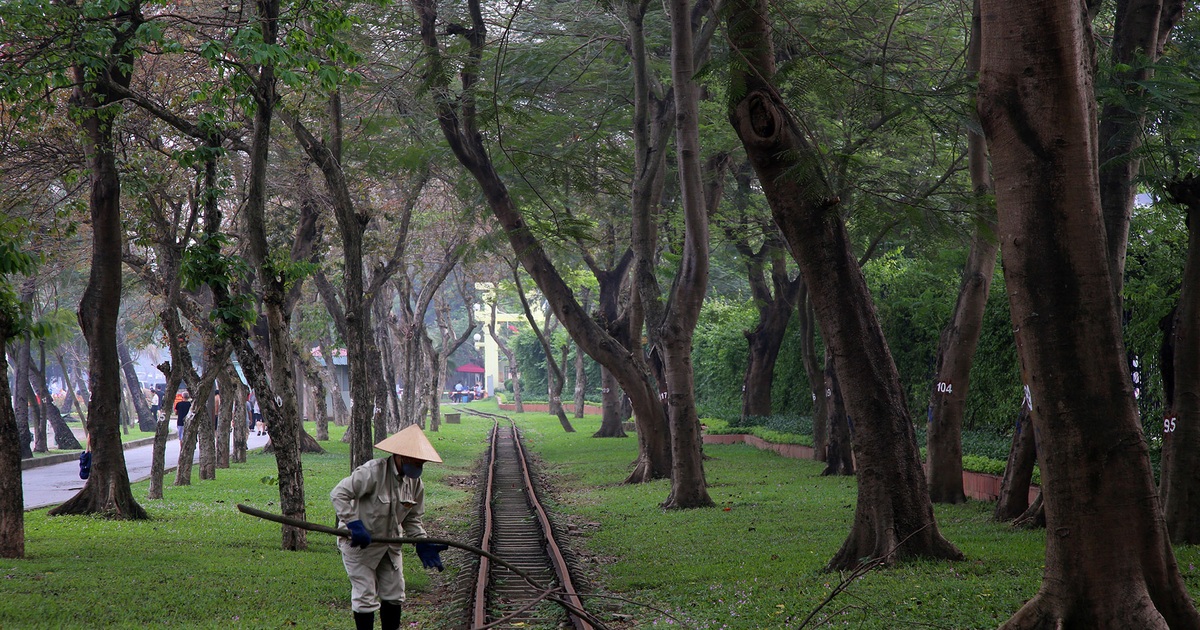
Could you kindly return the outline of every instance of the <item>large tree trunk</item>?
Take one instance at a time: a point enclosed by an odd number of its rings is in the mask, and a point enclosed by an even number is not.
[[[135,365],[127,345],[126,337],[123,326],[118,325],[117,338],[117,349],[130,399],[133,403],[138,421],[139,430],[146,432],[153,431],[156,423],[150,410],[142,391],[142,387],[136,373]]]
[[[248,380],[255,391],[275,450],[281,511],[286,516],[304,520],[306,512],[300,445],[301,426],[298,420],[290,362],[289,312],[284,308],[287,297],[282,275],[274,269],[269,256],[265,225],[266,173],[270,140],[270,128],[277,99],[275,69],[271,64],[258,66],[254,79],[256,106],[253,122],[247,197],[243,207],[249,256],[262,286],[262,300],[269,337],[270,371],[251,345],[243,327],[235,331],[233,345]],[[256,4],[258,26],[266,46],[276,45],[279,34],[279,0],[260,0]],[[286,525],[281,528],[281,547],[286,550],[301,550],[307,548],[306,531]],[[217,305],[225,303],[229,298],[213,287]]]
[[[1165,519],[1172,542],[1176,544],[1200,544],[1200,503],[1196,500],[1200,489],[1200,178],[1193,176],[1188,179],[1173,183],[1170,188],[1172,200],[1185,206],[1189,236],[1188,252],[1172,329],[1172,371],[1173,383],[1167,405],[1168,413],[1164,423],[1161,493]],[[1164,369],[1164,379],[1169,374]]]
[[[91,183],[89,200],[92,234],[92,255],[89,281],[79,304],[79,324],[89,349],[89,378],[91,397],[88,407],[87,431],[93,456],[91,473],[81,492],[48,513],[54,515],[98,513],[114,519],[144,519],[148,516],[132,495],[120,434],[120,368],[116,345],[116,328],[121,299],[122,279],[122,236],[120,210],[120,180],[114,151],[112,111],[100,111],[100,106],[112,100],[109,94],[92,91],[85,87],[86,69],[77,66],[75,72],[78,83],[73,98],[84,134]],[[112,79],[127,87],[129,82],[127,59],[109,69]]]
[[[1120,317],[1107,262],[1105,229],[1099,199],[1091,26],[1079,1],[1009,2],[981,0],[982,56],[978,109],[991,151],[1004,270],[1016,340],[1038,441],[1047,532],[1042,589],[1002,628],[1200,628],[1200,618],[1179,573],[1163,519],[1137,411],[1120,328]]]
[[[958,549],[942,537],[934,517],[913,428],[898,375],[857,260],[853,257],[849,236],[830,189],[820,169],[820,159],[770,81],[776,75],[766,1],[739,0],[727,9],[733,56],[749,61],[749,68],[734,71],[735,99],[730,103],[729,118],[745,148],[776,219],[805,278],[826,345],[833,357],[849,415],[854,418],[858,495],[854,523],[846,541],[828,565],[832,570],[859,566],[866,559],[883,558],[890,562],[901,557],[962,558]]]
[[[4,375],[0,380],[0,558],[23,558],[25,553],[23,489],[21,467],[21,452],[20,435],[11,403],[12,399],[7,376],[8,364],[4,346],[14,333],[15,323],[9,320],[6,309],[0,308],[0,375]]]

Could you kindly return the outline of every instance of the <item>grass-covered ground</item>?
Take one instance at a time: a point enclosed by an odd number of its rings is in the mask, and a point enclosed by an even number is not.
[[[598,418],[573,419],[577,433],[565,434],[553,416],[527,413],[518,419],[553,491],[546,501],[572,529],[571,543],[592,587],[612,599],[592,598],[620,628],[794,628],[825,599],[842,577],[821,571],[847,534],[854,503],[854,479],[819,477],[818,463],[787,459],[743,445],[707,446],[706,473],[717,508],[666,512],[657,507],[670,490],[667,481],[631,486],[621,485],[636,452],[636,439],[594,439]],[[47,517],[43,509],[26,514],[26,560],[0,560],[0,628],[118,627],[225,628],[351,628],[348,584],[331,537],[310,533],[308,552],[279,552],[279,526],[237,513],[238,502],[277,512],[273,457],[252,454],[249,463],[218,471],[218,480],[176,489],[169,475],[163,501],[141,501],[154,518],[145,522],[110,522],[84,517]],[[968,555],[962,562],[912,562],[867,574],[820,612],[834,618],[808,627],[901,628],[990,628],[1009,617],[1040,584],[1044,532],[1019,531],[991,522],[989,504],[936,507],[941,530]],[[447,463],[426,468],[427,525],[433,535],[465,539],[475,515],[468,478],[483,447],[490,422],[464,415],[460,425],[446,425],[430,437]],[[447,572],[427,574],[415,560],[406,564],[410,599],[404,614],[406,628],[447,629],[449,593],[456,568],[466,562],[459,552],[446,553]],[[327,491],[348,472],[347,450],[336,431],[327,455],[304,457],[309,520],[333,524]],[[1179,564],[1194,593],[1200,586],[1195,548],[1178,548]],[[135,496],[145,497],[145,483],[135,485]],[[494,412],[489,403],[471,404]]]

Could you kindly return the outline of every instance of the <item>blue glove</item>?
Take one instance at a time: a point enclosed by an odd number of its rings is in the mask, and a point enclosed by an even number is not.
[[[415,543],[416,552],[425,568],[435,568],[440,572],[444,570],[444,566],[440,558],[440,552],[448,549],[448,545],[443,544],[423,543]]]
[[[351,547],[360,547],[364,548],[371,544],[371,535],[360,520],[357,520],[347,523],[347,528],[351,534]]]

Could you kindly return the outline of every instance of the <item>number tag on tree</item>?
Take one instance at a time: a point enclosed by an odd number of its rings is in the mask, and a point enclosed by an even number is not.
[[[941,381],[937,383],[936,388],[939,393],[949,394],[953,393],[952,382],[948,381]]]
[[[1174,432],[1176,428],[1176,417],[1173,416],[1164,418],[1163,429],[1164,434],[1168,434]]]

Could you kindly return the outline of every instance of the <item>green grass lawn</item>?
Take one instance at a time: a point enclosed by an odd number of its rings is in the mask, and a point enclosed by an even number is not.
[[[518,419],[552,489],[544,500],[575,533],[569,540],[590,587],[603,596],[588,601],[621,628],[795,628],[830,592],[842,576],[821,571],[844,539],[854,510],[854,479],[822,477],[818,463],[787,459],[743,445],[707,446],[706,473],[717,508],[668,512],[657,507],[669,491],[668,481],[622,486],[636,452],[636,438],[597,439],[598,418],[572,419],[577,433],[566,434],[552,415],[524,414]],[[86,517],[46,517],[46,509],[26,513],[26,559],[0,559],[0,628],[118,627],[225,628],[351,628],[348,584],[331,536],[310,532],[307,552],[281,552],[279,526],[236,512],[237,502],[278,512],[273,457],[251,453],[249,462],[218,471],[218,479],[176,488],[167,476],[164,501],[145,501],[146,483],[136,484],[134,492],[153,519],[141,522],[112,522]],[[866,575],[822,611],[832,619],[809,627],[900,628],[991,628],[1009,616],[1040,586],[1044,531],[1023,532],[990,522],[990,504],[936,507],[941,531],[961,548],[968,558],[959,562],[912,562]],[[462,424],[443,426],[429,437],[447,463],[426,468],[427,526],[431,534],[465,540],[476,517],[469,478],[484,447],[490,421],[463,415]],[[467,562],[461,551],[446,552],[446,573],[426,573],[414,559],[405,564],[409,594],[404,628],[446,628],[455,571]],[[336,429],[327,454],[304,456],[308,520],[331,525],[334,519],[327,492],[348,472],[347,448]],[[1195,548],[1178,548],[1179,563],[1193,593],[1200,587]],[[469,405],[494,412],[492,401]]]

